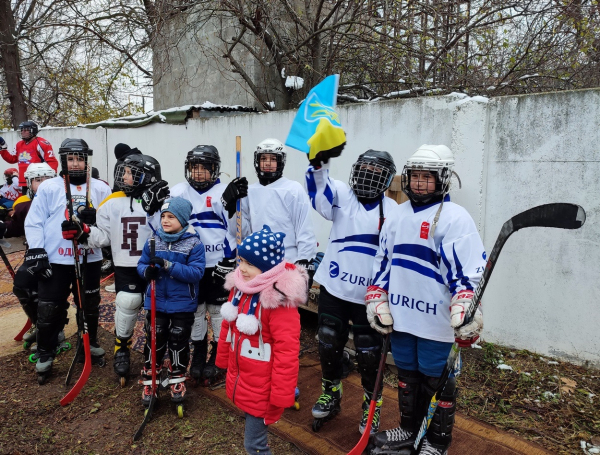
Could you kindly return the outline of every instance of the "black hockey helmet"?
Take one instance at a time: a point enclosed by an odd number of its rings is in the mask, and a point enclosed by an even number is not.
[[[376,198],[386,191],[390,185],[396,173],[396,168],[392,157],[388,152],[384,151],[369,150],[359,156],[357,160],[352,166],[349,182],[350,187],[358,198],[372,199]]]
[[[161,167],[157,160],[151,156],[140,154],[133,154],[126,157],[123,162],[118,164],[115,173],[115,185],[128,196],[140,197],[147,188],[161,179]],[[131,180],[130,184],[125,182],[126,177],[129,181],[129,176]]]
[[[88,157],[93,156],[93,151],[83,139],[73,138],[66,138],[61,144],[59,148],[59,154],[61,162],[62,173],[68,172],[71,183],[76,184],[83,184],[86,180],[89,163]],[[78,159],[82,159],[85,163],[84,169],[68,170],[68,157],[70,156]]]
[[[214,184],[220,174],[221,161],[217,148],[211,145],[198,145],[188,152],[185,161],[185,178],[192,187],[198,190],[208,187]],[[209,180],[200,180],[200,176],[197,170],[197,165],[202,165],[210,174]]]
[[[261,181],[272,182],[277,180],[283,175],[283,171],[286,161],[286,154],[284,146],[278,139],[268,138],[258,144],[254,154],[254,165],[257,176]],[[262,154],[271,154],[276,157],[277,165],[275,172],[265,172],[260,169],[260,159]]]
[[[21,136],[22,139],[27,140],[31,139],[37,135],[39,131],[39,127],[38,126],[34,121],[29,120],[22,122],[19,124],[19,128]],[[30,136],[26,138],[23,137],[23,132],[27,130],[30,134]]]

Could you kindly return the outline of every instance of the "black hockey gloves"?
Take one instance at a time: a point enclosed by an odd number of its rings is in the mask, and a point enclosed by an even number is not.
[[[81,206],[78,210],[78,217],[81,222],[86,224],[91,225],[96,223],[96,209],[91,207],[85,207]]]
[[[248,180],[244,177],[240,177],[231,181],[225,189],[222,196],[222,202],[225,209],[227,210],[229,218],[232,218],[236,210],[236,201],[247,196],[248,194]]]
[[[62,235],[64,239],[69,240],[75,240],[79,242],[85,242],[89,236],[90,230],[89,226],[84,223],[79,222],[74,220],[70,221],[65,219],[61,224]]]
[[[0,139],[0,150],[4,150],[7,149],[7,146],[5,141],[1,136]]]
[[[313,278],[315,273],[315,261],[314,259],[310,260],[311,261],[304,259],[296,261],[295,265],[303,268],[307,271],[308,277],[308,289],[310,290],[312,286],[313,282]]]
[[[49,262],[47,252],[42,248],[33,248],[28,250],[23,264],[28,272],[33,276],[41,278],[42,280],[46,280],[52,277],[52,269]]]
[[[142,202],[142,208],[148,215],[152,215],[160,209],[164,201],[169,197],[170,193],[168,186],[168,182],[161,180],[152,185],[144,191],[141,198]]]
[[[224,258],[217,263],[212,274],[213,280],[213,284],[221,289],[225,283],[225,279],[226,275],[234,270],[236,265],[236,258],[226,259],[228,258]]]
[[[148,281],[155,280],[159,277],[160,269],[158,266],[150,265],[145,269],[144,274],[144,278]]]

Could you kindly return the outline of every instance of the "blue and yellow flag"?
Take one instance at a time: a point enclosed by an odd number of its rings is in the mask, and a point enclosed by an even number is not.
[[[346,137],[335,108],[336,104],[339,80],[339,75],[330,75],[310,90],[306,98],[302,103],[292,125],[286,141],[286,145],[308,154],[309,161],[318,168],[322,162],[327,162],[330,157],[335,157],[340,155],[346,143]]]

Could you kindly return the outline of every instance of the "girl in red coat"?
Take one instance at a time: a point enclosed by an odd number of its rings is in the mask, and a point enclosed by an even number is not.
[[[216,363],[219,368],[227,369],[226,384],[227,395],[237,407],[246,413],[245,450],[252,454],[271,454],[267,439],[267,426],[279,420],[285,408],[293,406],[299,366],[298,354],[300,345],[300,318],[297,307],[306,302],[308,277],[305,270],[284,260],[285,251],[283,243],[284,233],[280,232],[273,233],[266,224],[262,230],[250,234],[238,247],[240,263],[237,269],[227,275],[225,287],[230,290],[229,299],[221,308],[223,319]]]

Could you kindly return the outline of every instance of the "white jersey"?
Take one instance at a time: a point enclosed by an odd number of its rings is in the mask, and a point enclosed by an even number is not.
[[[334,296],[347,301],[363,304],[367,288],[371,283],[373,261],[379,244],[379,231],[382,205],[379,199],[366,205],[360,202],[353,191],[346,183],[331,179],[327,168],[315,169],[310,165],[306,174],[307,189],[314,208],[326,219],[333,222],[326,251],[314,277],[315,281],[322,285]],[[397,205],[395,201],[384,196],[383,201],[383,213],[385,219]]]
[[[192,212],[190,218],[190,223],[195,229],[205,247],[206,268],[213,267],[225,257],[230,258],[234,257],[236,248],[235,235],[228,233],[228,219],[227,212],[223,207],[221,200],[222,195],[227,185],[217,180],[213,186],[203,192],[195,189],[187,182],[183,182],[176,185],[170,190],[171,197],[182,197],[192,203]]]
[[[114,265],[120,267],[136,267],[141,256],[143,248],[153,231],[159,227],[160,217],[160,211],[148,218],[139,200],[126,196],[124,192],[120,191],[112,194],[101,203],[97,211],[96,226],[92,226],[87,243],[90,248],[111,247]]]
[[[18,184],[18,178],[14,177],[13,180],[14,183],[12,185],[4,184],[0,189],[0,196],[9,200],[14,201],[21,196],[21,188]]]
[[[73,241],[63,239],[61,226],[62,222],[68,219],[67,201],[63,177],[57,177],[43,181],[40,185],[33,200],[25,221],[25,233],[29,248],[42,248],[46,250],[50,263],[63,264],[68,265],[73,263]],[[92,207],[98,207],[103,200],[112,193],[110,187],[102,181],[93,178],[89,180],[91,184],[90,195]],[[86,204],[86,182],[80,185],[70,184],[74,212],[79,207]],[[102,253],[100,248],[89,248],[87,258],[87,262],[96,262],[102,260]],[[83,253],[82,247],[79,253]]]
[[[373,268],[374,284],[387,290],[390,309],[394,320],[393,329],[400,332],[406,332],[422,338],[443,342],[454,342],[454,335],[450,323],[450,301],[453,295],[459,291],[476,289],[486,264],[486,253],[473,219],[464,208],[449,201],[450,196],[446,196],[433,239],[429,234],[439,203],[414,208],[408,200],[390,214],[382,230],[380,245]]]
[[[305,190],[298,182],[283,177],[263,187],[259,182],[249,185],[248,197],[241,199],[242,223],[242,239],[251,233],[262,229],[264,225],[268,225],[273,232],[284,232],[286,235],[284,239],[285,255],[286,260],[293,263],[299,260],[311,260],[315,257],[317,244],[310,215],[310,202]],[[235,236],[236,225],[234,217],[230,223],[229,228],[231,235]]]

